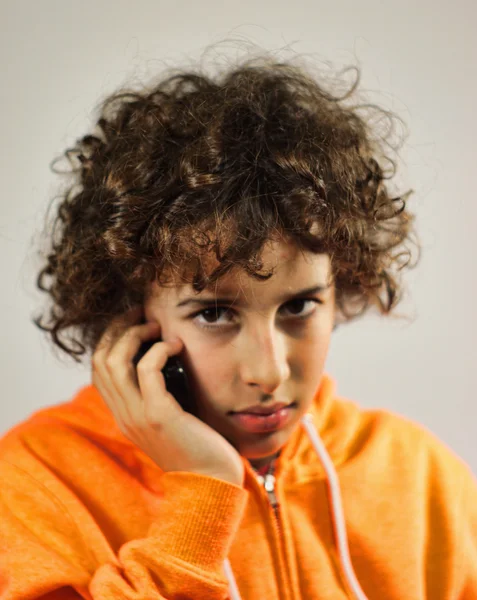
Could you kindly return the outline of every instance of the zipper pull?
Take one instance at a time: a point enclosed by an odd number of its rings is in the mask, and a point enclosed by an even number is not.
[[[266,474],[265,477],[257,474],[257,478],[261,484],[263,484],[268,496],[270,502],[273,508],[275,508],[279,505],[275,493],[275,476],[272,474]]]

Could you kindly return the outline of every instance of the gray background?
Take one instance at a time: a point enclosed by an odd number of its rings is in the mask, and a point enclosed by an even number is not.
[[[430,0],[392,2],[365,0],[272,1],[229,3],[216,0],[190,1],[106,1],[56,2],[51,0],[0,2],[0,48],[1,214],[0,227],[2,359],[1,363],[2,391],[0,434],[41,407],[69,400],[79,387],[90,382],[90,368],[56,358],[48,342],[29,320],[43,305],[43,295],[34,290],[38,265],[34,245],[48,202],[56,194],[61,179],[49,171],[49,162],[91,127],[94,107],[100,99],[125,82],[146,79],[164,67],[192,65],[211,46],[205,63],[209,70],[262,48],[284,60],[299,55],[324,72],[357,63],[362,69],[361,89],[370,100],[401,115],[410,133],[402,150],[398,181],[402,190],[415,189],[408,206],[415,212],[424,252],[419,267],[407,275],[408,294],[398,310],[411,318],[406,321],[371,316],[335,332],[326,369],[338,382],[338,392],[368,407],[384,407],[424,424],[464,459],[477,474],[477,404],[473,378],[476,368],[476,235],[475,161],[477,88],[476,83],[476,4],[471,0],[442,1]]]

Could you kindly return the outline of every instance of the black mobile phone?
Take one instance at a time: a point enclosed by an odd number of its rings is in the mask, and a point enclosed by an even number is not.
[[[186,371],[182,362],[178,356],[170,356],[162,370],[167,389],[178,402],[185,411],[197,416],[197,408],[195,400],[192,393]],[[161,337],[156,339],[148,340],[143,343],[133,359],[135,369],[139,361],[154,343],[161,341]],[[146,322],[143,318],[142,323]]]

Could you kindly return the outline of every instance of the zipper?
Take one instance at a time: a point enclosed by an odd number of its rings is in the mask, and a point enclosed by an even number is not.
[[[286,597],[289,598],[291,591],[291,585],[288,576],[284,548],[284,542],[283,531],[280,522],[280,506],[275,493],[275,477],[272,473],[268,473],[263,476],[257,473],[255,473],[256,478],[258,479],[259,483],[263,485],[273,512],[273,520],[279,539],[278,549],[279,559],[279,569],[281,569],[282,574],[281,579],[285,579],[288,590]]]

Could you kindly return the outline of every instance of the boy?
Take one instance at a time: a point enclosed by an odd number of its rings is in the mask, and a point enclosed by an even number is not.
[[[96,134],[83,136],[76,149],[80,166],[58,212],[52,248],[37,283],[53,300],[49,324],[34,320],[72,358],[92,352],[92,382],[68,402],[40,410],[0,440],[0,587],[2,600],[224,598],[469,600],[477,597],[477,485],[467,465],[425,429],[388,411],[366,410],[339,396],[324,366],[333,329],[374,307],[388,316],[400,300],[399,272],[409,265],[413,218],[405,206],[409,194],[393,197],[386,186],[382,150],[367,122],[298,67],[265,61],[262,65],[245,64],[215,79],[194,72],[164,79],[149,89],[111,96],[103,105]],[[176,372],[188,385],[186,394],[172,393],[167,369],[174,357],[181,360]],[[72,326],[80,335],[68,346],[62,332]]]

